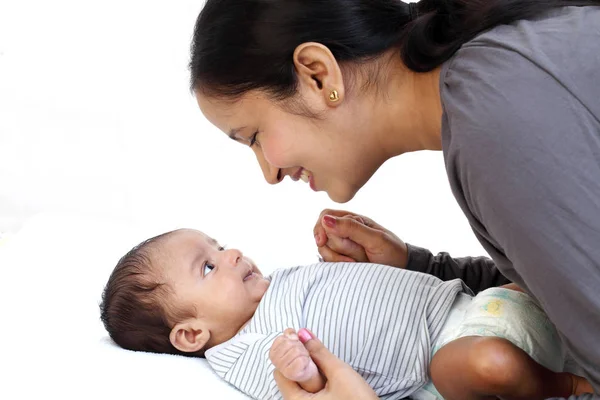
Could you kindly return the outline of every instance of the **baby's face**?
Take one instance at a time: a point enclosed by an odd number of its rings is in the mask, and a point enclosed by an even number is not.
[[[198,230],[178,230],[166,238],[160,250],[165,275],[174,292],[177,305],[196,311],[197,317],[207,321],[212,336],[226,336],[225,340],[234,336],[253,315],[269,285],[269,281],[264,278],[252,260],[244,256],[241,251],[234,249],[224,249],[213,239]]]

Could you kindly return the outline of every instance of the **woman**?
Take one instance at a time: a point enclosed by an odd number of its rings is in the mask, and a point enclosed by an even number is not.
[[[334,202],[348,202],[386,160],[406,152],[443,149],[447,172],[454,195],[493,262],[483,259],[454,260],[443,254],[434,258],[427,250],[407,246],[387,230],[357,215],[332,212],[315,230],[317,243],[326,259],[344,257],[366,259],[431,272],[445,279],[464,277],[475,291],[505,282],[500,273],[534,295],[555,324],[571,356],[582,366],[588,379],[600,390],[600,348],[597,341],[600,323],[600,155],[600,1],[553,0],[425,0],[408,5],[396,0],[208,0],[197,22],[192,49],[192,86],[202,112],[214,125],[254,151],[266,180],[274,185],[286,176],[307,181],[313,190],[325,190]],[[314,338],[307,343],[329,379],[329,387],[314,398],[365,398],[368,388],[351,370],[335,362]],[[279,382],[285,398],[304,398],[289,382]]]

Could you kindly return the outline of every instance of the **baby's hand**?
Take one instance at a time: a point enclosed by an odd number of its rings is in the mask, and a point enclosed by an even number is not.
[[[315,228],[315,238],[319,251],[320,256],[320,261],[331,262],[369,262],[369,260],[364,247],[347,237],[343,237],[331,231],[325,231],[320,221]],[[338,216],[354,220],[358,224],[365,225],[363,218],[356,214],[337,212]],[[321,212],[321,217],[324,215]]]
[[[392,232],[367,217],[341,210],[327,210],[322,211],[313,230],[314,237],[320,254],[324,261],[331,262],[366,262],[406,268],[408,261],[408,246]]]
[[[320,374],[316,365],[311,358],[308,351],[301,342],[293,329],[286,329],[283,335],[276,338],[270,350],[269,358],[278,371],[288,379],[298,382],[305,391],[315,393],[323,389],[325,385],[325,380]]]

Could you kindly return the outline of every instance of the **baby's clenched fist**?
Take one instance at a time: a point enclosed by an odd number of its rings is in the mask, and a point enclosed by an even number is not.
[[[293,329],[286,329],[282,335],[275,339],[271,347],[269,355],[271,361],[277,370],[288,379],[298,382],[305,390],[314,393],[319,391],[325,387],[325,380],[320,374],[316,365],[312,360],[308,351],[304,346]]]

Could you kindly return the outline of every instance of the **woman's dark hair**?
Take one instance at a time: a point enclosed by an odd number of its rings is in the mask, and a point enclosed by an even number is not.
[[[234,99],[251,90],[262,89],[279,100],[292,96],[296,89],[296,79],[292,56],[296,47],[305,42],[318,42],[328,47],[339,63],[370,59],[393,47],[397,47],[406,66],[417,73],[431,71],[446,61],[465,43],[480,33],[496,26],[534,17],[553,8],[564,6],[600,5],[600,0],[424,0],[410,5],[399,0],[208,0],[197,20],[192,44],[190,68],[192,89],[203,91],[209,95]]]

